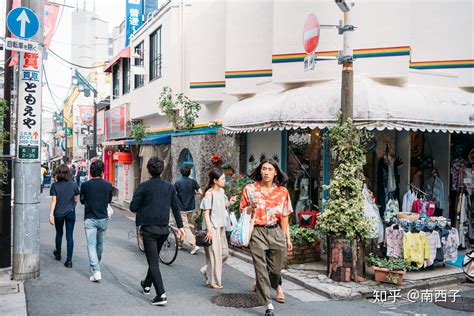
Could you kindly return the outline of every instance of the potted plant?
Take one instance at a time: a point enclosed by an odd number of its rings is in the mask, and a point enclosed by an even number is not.
[[[302,228],[297,225],[290,225],[290,237],[293,244],[293,249],[288,252],[288,264],[301,263],[311,262],[320,260],[321,250],[321,244],[320,231],[316,229],[310,228]]]
[[[219,169],[221,168],[223,164],[223,160],[221,156],[217,154],[213,154],[210,159],[212,164],[214,167]]]
[[[341,113],[338,113],[338,123],[333,127],[329,129],[329,137],[332,157],[335,161],[335,168],[329,185],[325,187],[329,192],[329,198],[325,205],[324,210],[318,217],[318,227],[332,242],[328,242],[329,266],[328,275],[337,281],[347,280],[347,275],[352,273],[352,278],[358,282],[357,268],[357,258],[364,260],[364,256],[358,255],[358,244],[370,236],[373,223],[364,216],[364,206],[361,192],[363,184],[363,167],[366,161],[365,145],[371,138],[367,131],[358,129],[350,119],[343,123]]]
[[[374,266],[375,281],[379,282],[390,283],[400,286],[402,283],[405,271],[410,271],[414,269],[409,263],[402,259],[388,258],[389,259],[381,258],[377,257],[371,254],[365,258],[368,266]]]
[[[186,96],[182,93],[174,95],[172,89],[168,87],[164,87],[160,95],[159,100],[159,106],[160,112],[166,115],[168,119],[172,124],[175,129],[181,129],[188,130],[193,128],[195,124],[195,121],[199,115],[199,112],[201,108],[200,104],[194,101],[192,101]]]

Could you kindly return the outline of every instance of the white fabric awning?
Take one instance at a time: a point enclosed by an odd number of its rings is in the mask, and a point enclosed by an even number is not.
[[[410,85],[404,86],[394,86],[377,83],[369,78],[354,82],[354,122],[363,128],[380,130],[387,129],[438,132],[474,133],[474,94],[455,88],[448,88]],[[322,128],[330,126],[336,122],[336,114],[340,108],[341,83],[336,81],[310,86],[259,94],[254,97],[240,101],[230,106],[224,117],[224,128],[231,133],[302,128]]]

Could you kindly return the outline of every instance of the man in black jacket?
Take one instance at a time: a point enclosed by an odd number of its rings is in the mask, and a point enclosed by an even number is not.
[[[165,305],[167,300],[159,267],[159,254],[164,243],[167,239],[169,232],[169,210],[172,209],[178,228],[178,235],[181,240],[184,236],[184,231],[178,203],[177,195],[174,186],[170,183],[160,178],[164,168],[164,161],[157,157],[151,157],[147,164],[147,168],[152,177],[151,179],[140,184],[135,191],[130,207],[131,211],[137,213],[136,218],[136,225],[141,227],[141,234],[143,239],[146,257],[149,267],[145,280],[141,281],[141,285],[144,294],[149,295],[153,283],[157,295],[151,302],[152,305]]]
[[[104,170],[104,163],[100,160],[95,160],[90,167],[91,179],[81,185],[80,196],[81,203],[85,205],[84,224],[86,235],[89,260],[92,273],[89,281],[96,282],[100,282],[102,278],[99,264],[101,260],[103,249],[103,241],[108,223],[108,211],[107,213],[108,204],[112,201],[113,191],[113,186],[102,178]]]

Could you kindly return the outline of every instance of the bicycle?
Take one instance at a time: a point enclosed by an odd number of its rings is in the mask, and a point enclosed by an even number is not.
[[[170,265],[176,260],[178,252],[178,238],[176,233],[176,229],[170,225],[169,226],[170,232],[167,239],[163,245],[159,255],[159,259],[163,264]],[[136,231],[137,245],[140,251],[144,252],[145,251],[143,242],[140,231],[140,227],[137,227]]]

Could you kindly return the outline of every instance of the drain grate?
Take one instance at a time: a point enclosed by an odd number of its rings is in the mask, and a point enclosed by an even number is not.
[[[441,307],[448,309],[462,311],[470,312],[474,312],[474,298],[466,297],[459,297],[458,299],[457,297],[455,302],[436,302],[435,304]]]
[[[250,308],[260,306],[258,302],[256,294],[240,293],[232,293],[230,294],[224,294],[211,297],[210,301],[215,304],[221,306],[227,307],[244,308]]]

